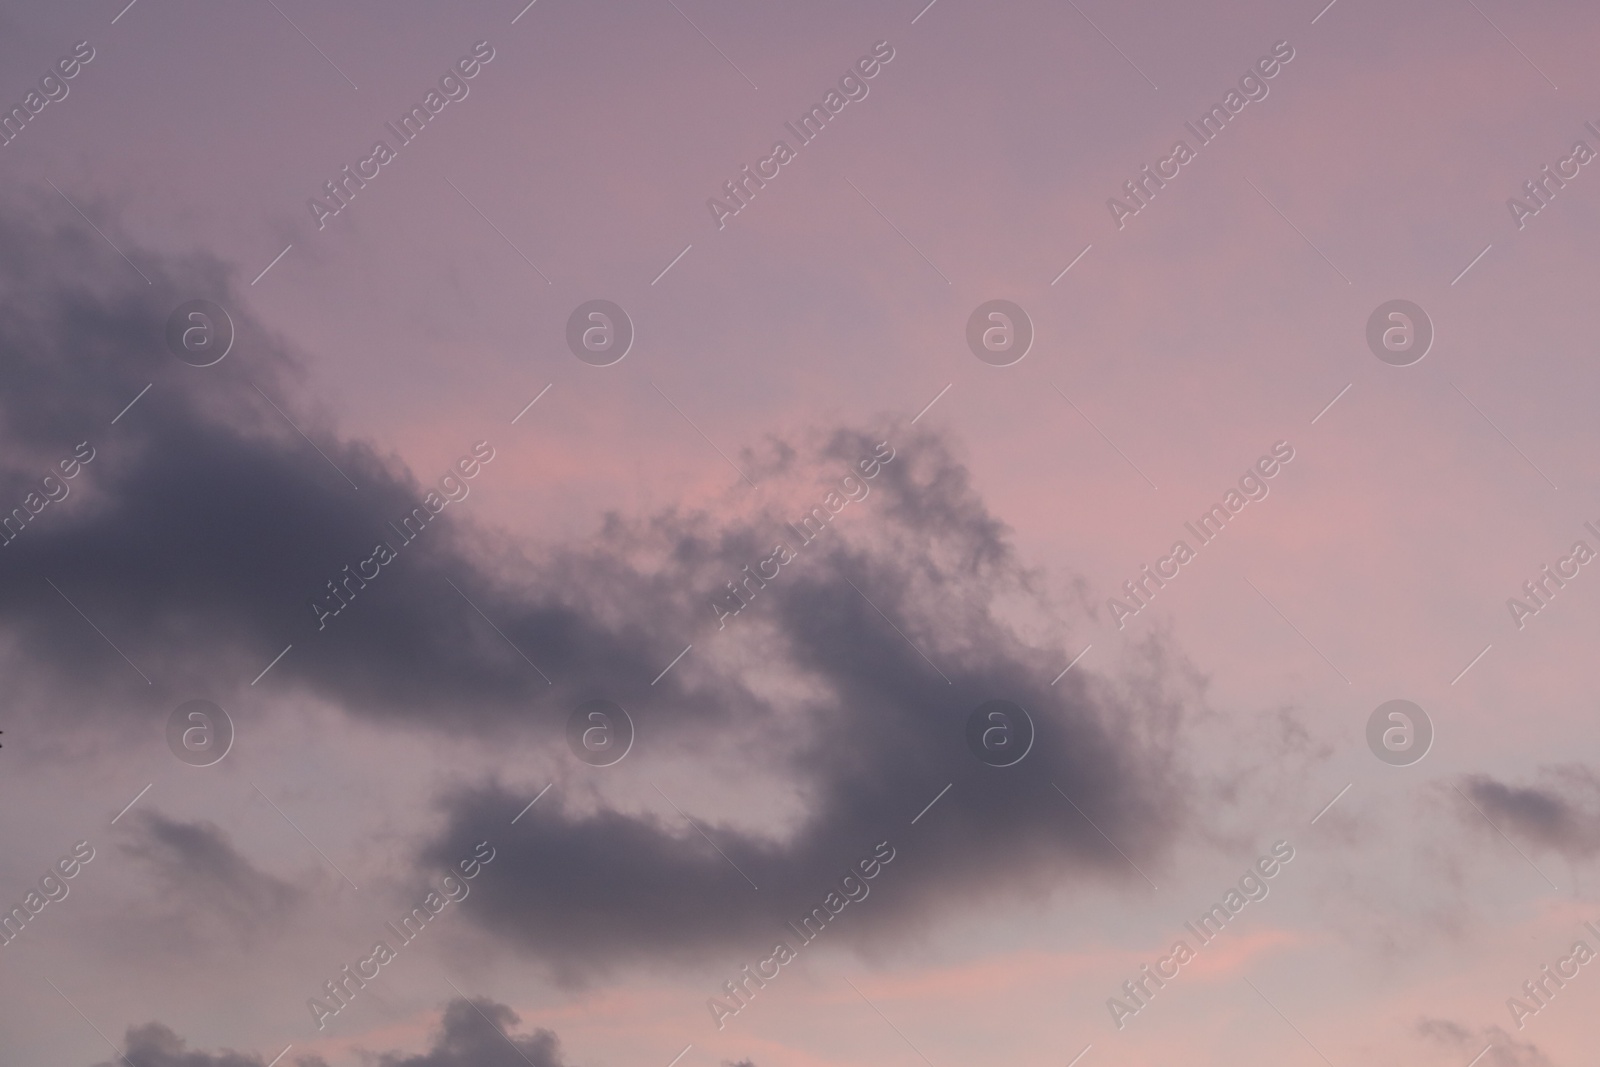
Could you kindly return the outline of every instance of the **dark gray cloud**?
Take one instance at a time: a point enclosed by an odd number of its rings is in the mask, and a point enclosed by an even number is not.
[[[128,834],[119,847],[127,854],[143,862],[155,877],[160,919],[165,917],[167,932],[196,937],[203,922],[208,937],[220,933],[246,943],[259,934],[280,927],[305,894],[303,890],[258,869],[236,850],[223,830],[207,821],[186,822],[169,818],[152,808],[127,816]]]
[[[445,578],[474,593],[491,583],[464,555],[463,505],[451,505],[321,633],[308,601],[385,539],[398,547],[395,525],[423,501],[427,487],[369,445],[338,439],[329,414],[301,401],[302,369],[288,347],[242,312],[225,269],[214,262],[167,263],[134,249],[156,284],[147,287],[102,245],[68,227],[48,233],[13,214],[0,217],[0,445],[0,515],[9,515],[81,441],[95,456],[69,483],[66,499],[45,505],[0,552],[0,627],[11,645],[24,691],[79,694],[82,707],[137,704],[154,713],[196,693],[223,696],[246,683],[290,641],[295,653],[278,667],[278,683],[321,689],[354,713],[428,724],[449,711],[453,730],[488,727],[544,693],[545,682],[466,605]],[[639,627],[614,628],[554,596],[524,604],[504,626],[526,648],[537,650],[563,684],[601,668],[653,676],[660,653]],[[165,350],[164,323],[174,306],[199,295],[230,307],[239,334],[229,357],[211,368],[190,368]],[[154,683],[145,682],[56,592],[52,580]],[[113,418],[148,385],[152,388],[114,427]],[[275,402],[316,442],[314,447],[272,407]]]
[[[1468,1027],[1452,1020],[1425,1018],[1417,1023],[1416,1029],[1419,1035],[1457,1055],[1464,1054],[1470,1058],[1490,1049],[1479,1062],[1487,1067],[1553,1067],[1553,1062],[1532,1042],[1518,1038],[1497,1024],[1484,1027]]]
[[[1523,840],[1557,852],[1571,860],[1588,859],[1600,852],[1600,780],[1592,769],[1577,764],[1542,768],[1540,784],[1524,786],[1507,785],[1487,775],[1468,776],[1463,789],[1475,804],[1504,831]],[[1476,813],[1465,812],[1464,817],[1481,822]]]
[[[516,1012],[509,1007],[479,996],[470,1000],[455,998],[445,1008],[440,1030],[428,1052],[416,1055],[388,1052],[379,1057],[379,1067],[530,1067],[565,1067],[558,1038],[551,1030],[540,1028],[525,1036],[515,1036],[509,1031],[521,1021]]]
[[[124,1056],[138,1067],[265,1067],[265,1060],[258,1055],[239,1053],[231,1050],[209,1053],[190,1049],[186,1042],[168,1027],[158,1022],[152,1022],[141,1026],[128,1028],[124,1043]],[[95,1067],[125,1067],[121,1059],[99,1063]]]
[[[1132,674],[1114,680],[1081,668],[1051,686],[1065,658],[1059,613],[940,435],[894,424],[768,441],[741,456],[766,493],[732,498],[728,509],[610,517],[591,538],[536,551],[498,541],[474,527],[460,504],[438,518],[321,632],[307,601],[345,566],[365,557],[421,499],[425,488],[376,447],[339,438],[330,415],[300,401],[302,369],[295,355],[238,309],[226,270],[204,260],[163,265],[141,252],[152,287],[74,230],[46,233],[12,216],[0,228],[0,500],[22,497],[47,466],[87,438],[97,452],[65,501],[49,506],[0,552],[0,627],[33,683],[158,721],[179,699],[237,691],[289,641],[296,647],[271,678],[276,692],[303,688],[363,718],[497,744],[512,736],[564,756],[565,717],[581,701],[599,695],[622,702],[656,751],[692,759],[729,754],[802,803],[797,825],[775,837],[700,817],[721,854],[674,812],[660,818],[575,802],[590,768],[569,760],[569,781],[512,831],[507,822],[527,801],[490,781],[467,784],[443,800],[445,827],[418,857],[431,870],[461,858],[463,841],[502,841],[501,857],[463,905],[469,917],[567,975],[634,957],[760,951],[882,840],[899,854],[843,937],[887,936],[919,927],[942,905],[1026,894],[1040,897],[1084,877],[1143,883],[1124,855],[1153,863],[1188,819],[1189,779],[1177,751],[1182,720],[1197,693],[1158,640]],[[199,295],[234,309],[237,350],[214,368],[191,368],[163,349],[163,323],[174,305]],[[992,697],[1027,707],[1039,733],[1027,760],[1006,770],[980,764],[963,744],[967,714]],[[897,454],[860,501],[805,547],[790,527],[886,438]],[[783,540],[799,555],[721,631],[711,598]],[[207,832],[170,826],[145,841],[151,856],[206,856],[214,878],[245,877]],[[147,687],[44,579],[55,580],[155,683]],[[653,685],[651,680],[692,640],[696,656]],[[948,784],[951,790],[914,830],[909,820]],[[109,420],[149,383],[151,392],[113,428]],[[293,417],[315,448],[284,420],[263,392]],[[500,626],[490,630],[462,592]]]
[[[1001,619],[1002,598],[1025,595],[1032,581],[967,481],[966,472],[935,437],[910,436],[863,506],[859,536],[828,532],[727,627],[733,677],[686,670],[669,675],[671,698],[639,707],[640,734],[673,728],[665,714],[686,707],[732,709],[729,728],[749,740],[740,750],[805,797],[805,815],[781,840],[702,815],[700,822],[715,848],[668,806],[659,818],[569,805],[555,792],[511,830],[506,823],[527,801],[492,784],[463,790],[448,800],[449,827],[424,857],[430,863],[451,863],[460,839],[496,840],[500,855],[463,908],[481,924],[559,970],[578,972],[631,956],[764,952],[875,844],[888,839],[898,858],[872,885],[874,897],[840,923],[848,940],[920,928],[938,905],[1049,891],[1084,877],[1143,881],[1105,837],[1136,859],[1154,857],[1186,819],[1186,777],[1173,750],[1182,701],[1156,648],[1143,674],[1119,683],[1076,671],[1052,687],[1061,654],[1037,647]],[[1019,765],[1001,770],[979,763],[964,745],[964,722],[976,705],[999,696],[1028,708],[1038,730],[1033,749]],[[736,689],[738,677],[758,670],[792,676],[798,693],[780,700]],[[868,439],[840,436],[823,453],[859,456]],[[949,783],[951,790],[917,827],[910,820]],[[603,774],[630,774],[625,762]]]
[[[430,1049],[417,1055],[394,1051],[378,1054],[376,1062],[382,1067],[566,1067],[556,1034],[541,1027],[529,1035],[517,1036],[510,1032],[521,1020],[511,1007],[481,997],[470,1000],[455,998],[448,1003]],[[137,1067],[266,1067],[264,1057],[227,1050],[211,1053],[189,1049],[187,1043],[162,1023],[153,1022],[127,1030],[124,1055]],[[296,1058],[297,1067],[327,1067],[321,1057]],[[111,1061],[95,1067],[122,1067],[121,1061]]]

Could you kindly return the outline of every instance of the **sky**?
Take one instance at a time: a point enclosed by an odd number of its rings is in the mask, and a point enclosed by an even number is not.
[[[1046,3],[394,2],[91,0],[0,9],[0,1020],[5,1062],[170,1067],[851,1067],[860,1065],[1546,1067],[1587,1062],[1600,972],[1600,733],[1591,641],[1600,620],[1600,476],[1591,280],[1599,263],[1600,11],[1569,1]]]

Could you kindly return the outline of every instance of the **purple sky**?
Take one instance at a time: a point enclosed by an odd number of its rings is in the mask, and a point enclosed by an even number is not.
[[[1587,1062],[1590,971],[1574,942],[1600,952],[1600,747],[1591,637],[1600,622],[1600,483],[1592,403],[1600,102],[1592,6],[1467,0],[1406,5],[814,4],[212,4],[97,2],[0,11],[0,101],[10,118],[0,210],[0,606],[0,904],[22,908],[0,949],[0,1061],[151,1067],[482,1067],[1294,1064],[1526,1067]],[[1021,704],[1036,736],[1021,763],[988,767],[968,749],[968,716],[989,699]],[[164,339],[174,309],[200,299],[226,309],[235,339],[220,363],[186,366]],[[191,767],[168,746],[173,710],[194,699],[225,708],[234,736],[220,762]],[[1425,760],[1394,766],[1368,746],[1368,718],[1395,698],[1422,707],[1434,734]],[[634,335],[625,359],[597,367],[568,349],[569,317],[595,299],[622,307]],[[568,743],[575,708],[599,699],[626,709],[633,743],[611,767],[585,764]],[[1022,308],[1034,337],[1022,360],[979,359],[966,340],[973,310],[996,299]],[[1369,348],[1368,320],[1395,299],[1420,307],[1434,336],[1420,362]],[[795,954],[742,1006],[723,987],[783,941]],[[1248,900],[1207,944],[1188,929],[1246,877]],[[1125,990],[1183,939],[1194,952],[1160,988]],[[433,890],[438,912],[410,944],[388,930]],[[346,966],[379,970],[341,1006],[323,987]],[[447,902],[442,879],[482,847],[495,855]],[[838,913],[813,943],[788,927],[831,898]],[[1228,522],[1207,544],[1190,529],[1217,504]],[[805,144],[792,129],[819,104],[829,121]],[[1217,106],[1229,120],[1206,144],[1192,130]],[[409,141],[392,130],[416,106],[430,117]],[[1278,841],[1294,858],[1255,880]],[[809,543],[790,524],[829,520]]]

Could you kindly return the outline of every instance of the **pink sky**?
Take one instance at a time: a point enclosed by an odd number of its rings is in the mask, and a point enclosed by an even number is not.
[[[60,389],[5,405],[5,492],[19,502],[90,413],[105,458],[22,534],[6,581],[31,590],[43,573],[153,682],[146,688],[73,614],[0,603],[11,702],[0,714],[0,901],[16,900],[78,839],[98,857],[0,956],[0,1060],[98,1065],[153,1020],[227,1067],[300,1062],[423,1066],[455,984],[559,1035],[563,1064],[705,1067],[1009,1062],[1092,1067],[1153,1064],[1415,1064],[1498,1067],[1586,1062],[1590,967],[1518,1031],[1504,1002],[1599,920],[1592,635],[1600,621],[1600,579],[1588,565],[1519,630],[1505,602],[1600,523],[1592,314],[1600,181],[1586,165],[1520,228],[1506,203],[1600,124],[1596,12],[1580,3],[1277,3],[742,6],[725,2],[213,5],[113,2],[0,13],[0,100],[13,102],[84,39],[95,56],[1,153],[7,219],[44,231],[49,254],[13,262],[0,382],[60,373]],[[651,826],[744,890],[680,815],[793,879],[758,892],[809,898],[836,872],[782,866],[823,814],[903,850],[874,891],[720,1032],[705,1003],[795,915],[708,895],[702,913],[662,909],[663,941],[621,950],[584,926],[656,916],[624,885],[563,923],[513,911],[536,890],[507,883],[439,925],[321,1033],[304,1001],[415,894],[421,856],[470,822],[468,795],[531,797],[554,784],[529,817]],[[312,566],[280,596],[298,637],[242,603],[184,616],[209,593],[132,594],[94,563],[140,550],[131,523],[73,540],[98,515],[136,515],[155,543],[184,544],[197,525],[139,509],[137,474],[214,463],[276,498],[262,542],[295,575],[292,537],[343,484],[250,387],[256,385],[341,468],[368,447],[367,479],[432,483],[478,440],[497,450],[433,547],[411,550],[375,585],[411,596],[437,573],[492,601],[448,601],[405,631],[372,592],[315,645],[301,603],[331,574]],[[1092,704],[1125,768],[1168,768],[1148,810],[1112,782],[1066,741],[1029,758],[1066,850],[996,819],[965,764],[879,810],[832,812],[831,772],[870,763],[871,669],[847,677],[822,652],[903,639],[960,694],[1017,700],[1064,738]],[[179,298],[220,300],[242,329],[218,368],[185,368],[137,330],[106,351],[17,325],[40,307],[85,323],[82,293],[162,319]],[[843,429],[900,450],[876,487],[722,632],[706,604],[838,480],[858,446],[828,444]],[[1279,838],[1298,855],[1216,943],[1120,1031],[1105,1003]],[[464,642],[523,670],[484,621],[555,682],[522,713],[467,690],[387,709],[380,652],[426,678],[487,661],[433,664],[405,634]],[[1122,629],[1106,603],[1281,440],[1295,458]],[[882,40],[894,59],[720,231],[705,205]],[[305,206],[480,41],[495,58],[322,229]],[[1120,229],[1107,203],[1281,41],[1294,51],[1255,100]],[[570,706],[595,695],[622,700],[641,727],[628,761],[600,774],[573,759],[560,736]],[[170,706],[200,695],[228,707],[239,739],[217,767],[184,767],[161,739]],[[1388,767],[1366,748],[1367,716],[1393,697],[1422,705],[1436,733],[1426,760]],[[567,316],[597,297],[623,306],[637,336],[622,362],[595,368],[566,349]],[[1036,332],[1026,359],[991,367],[967,350],[967,316],[991,298],[1020,304]],[[1422,306],[1436,335],[1421,363],[1390,367],[1366,347],[1367,316],[1396,297]],[[252,434],[259,419],[289,488],[232,453],[162,452],[189,419]],[[905,581],[861,588],[873,630],[846,627],[818,587],[897,568]],[[938,704],[884,662],[881,700],[926,713],[930,738],[969,709]],[[534,648],[536,606],[560,581],[577,623]],[[1114,847],[1048,787],[1092,781]],[[215,849],[202,891],[171,863],[197,841]],[[1013,554],[987,572],[959,552],[993,538]],[[694,646],[658,684],[625,673]],[[565,870],[607,869],[576,840]],[[105,421],[147,381],[152,392],[115,425]],[[947,780],[960,783],[913,825],[908,821]]]

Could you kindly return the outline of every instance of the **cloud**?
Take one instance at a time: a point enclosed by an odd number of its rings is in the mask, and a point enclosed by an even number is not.
[[[518,1014],[507,1006],[482,997],[471,1000],[455,998],[447,1004],[431,1049],[418,1055],[395,1051],[378,1054],[375,1062],[381,1067],[566,1067],[556,1034],[543,1027],[526,1036],[513,1036],[509,1030],[520,1022]],[[258,1055],[247,1055],[228,1050],[212,1053],[189,1049],[186,1042],[165,1025],[153,1022],[128,1029],[125,1041],[127,1059],[140,1067],[265,1067],[265,1060]],[[297,1059],[298,1067],[326,1067],[325,1062],[315,1055]],[[120,1061],[95,1065],[99,1067],[120,1067]]]
[[[1131,674],[1111,679],[1081,667],[1055,685],[1070,628],[943,436],[897,423],[779,435],[742,456],[764,491],[737,486],[716,506],[610,518],[591,538],[533,551],[496,539],[456,503],[405,546],[393,529],[425,493],[412,474],[372,445],[339,437],[331,416],[299,401],[300,358],[242,311],[227,271],[206,259],[167,263],[141,252],[154,286],[129,282],[126,266],[69,231],[48,234],[13,216],[0,220],[0,353],[6,360],[0,419],[0,510],[85,438],[97,451],[68,498],[32,519],[4,549],[19,578],[0,587],[0,638],[50,693],[110,716],[133,690],[154,704],[239,690],[290,641],[272,685],[310,692],[358,717],[502,749],[511,737],[564,759],[569,783],[523,820],[463,910],[512,946],[570,974],[628,959],[761,951],[882,840],[901,852],[847,937],[890,937],[920,928],[939,908],[1007,895],[1039,898],[1090,879],[1143,884],[1125,856],[1154,864],[1188,821],[1193,788],[1178,738],[1198,690],[1160,639],[1149,639]],[[563,753],[567,713],[596,694],[632,707],[657,757],[711,767],[720,759],[762,779],[796,807],[788,825],[757,830],[725,813],[624,810],[596,798],[594,772]],[[426,869],[455,863],[466,841],[501,840],[526,798],[491,779],[461,784],[441,800],[443,828],[417,850]],[[270,910],[287,899],[224,848],[215,830],[148,822],[143,846],[153,863],[199,862],[214,884],[252,887],[240,908]],[[169,310],[199,294],[233,308],[238,351],[209,369],[182,364],[162,348]],[[968,714],[994,697],[1021,703],[1038,731],[1027,759],[1005,770],[980,764],[963,742]],[[322,630],[309,600],[383,539],[400,553]],[[798,556],[765,585],[744,585],[749,607],[722,621],[711,603],[782,541]],[[826,495],[880,446],[896,453],[847,512]],[[815,507],[839,513],[809,545],[794,527]],[[121,649],[95,635],[60,594],[66,593]],[[909,820],[948,785],[950,790],[914,832]],[[151,390],[114,428],[109,420],[148,384]],[[695,654],[654,681],[689,642]],[[154,682],[146,693],[122,653]]]
[[[281,926],[295,905],[303,899],[305,892],[256,868],[234,848],[226,834],[213,823],[175,821],[152,808],[134,814],[128,818],[130,837],[119,846],[125,853],[143,862],[154,874],[159,887],[160,913],[166,935],[179,934],[192,941],[198,936],[198,924],[205,918],[208,935],[224,933],[246,944],[258,935]]]
[[[156,1021],[137,1027],[131,1027],[127,1030],[124,1046],[126,1059],[140,1067],[265,1067],[265,1060],[254,1054],[248,1055],[228,1050],[215,1053],[207,1053],[189,1049],[187,1043],[166,1026]],[[97,1064],[96,1067],[122,1067],[122,1059]]]
[[[1520,1040],[1498,1025],[1472,1029],[1451,1020],[1424,1018],[1417,1023],[1416,1029],[1421,1036],[1458,1054],[1474,1056],[1489,1048],[1488,1054],[1478,1062],[1487,1067],[1552,1067],[1552,1061],[1531,1041]]]
[[[1600,852],[1600,780],[1592,769],[1579,765],[1564,765],[1542,768],[1540,785],[1512,787],[1483,774],[1467,777],[1464,790],[1482,812],[1503,829],[1537,845],[1554,850],[1570,860],[1588,859]],[[1463,812],[1463,818],[1476,819],[1476,813]]]
[[[331,414],[303,401],[301,358],[244,312],[225,267],[205,259],[177,263],[139,250],[155,285],[147,287],[69,229],[49,233],[12,213],[0,217],[0,362],[0,515],[21,529],[0,549],[16,577],[0,593],[0,649],[29,668],[18,696],[71,705],[102,717],[127,708],[129,695],[167,709],[198,692],[222,697],[245,686],[288,643],[297,647],[275,670],[275,683],[319,691],[355,715],[469,733],[509,721],[547,686],[446,581],[473,592],[491,583],[468,555],[467,503],[451,505],[406,546],[395,530],[431,489],[371,444],[339,438]],[[642,625],[614,632],[583,609],[551,598],[525,605],[507,631],[569,679],[600,669],[651,671],[661,650],[642,640]],[[211,368],[188,367],[164,348],[166,316],[180,303],[201,295],[229,308],[238,333],[232,354]],[[309,602],[367,557],[381,540],[399,547],[402,556],[322,631]],[[26,502],[57,464],[84,441],[95,457],[67,483],[68,495],[29,518]],[[149,386],[136,405],[112,425],[110,421]],[[111,640],[95,634],[73,603]]]
[[[540,1028],[527,1036],[512,1036],[509,1030],[521,1021],[516,1012],[506,1005],[481,997],[470,1000],[455,997],[447,1006],[432,1047],[428,1052],[416,1055],[389,1052],[378,1057],[379,1067],[530,1067],[565,1067],[558,1038],[551,1030]]]
[[[449,864],[460,840],[494,839],[501,856],[464,905],[466,914],[540,961],[574,973],[626,958],[765,951],[876,843],[888,840],[901,857],[873,884],[882,901],[865,903],[842,926],[847,938],[918,930],[937,908],[1007,895],[1037,897],[1088,880],[1143,881],[1106,838],[1135,859],[1157,856],[1188,818],[1189,782],[1176,748],[1185,696],[1157,645],[1140,673],[1117,682],[1084,671],[1050,684],[1060,669],[1060,647],[1040,646],[1008,620],[1005,602],[1032,598],[1034,583],[945,444],[932,434],[907,435],[848,530],[843,517],[753,598],[747,608],[664,680],[671,715],[654,709],[638,729],[693,737],[700,767],[758,765],[777,789],[803,798],[803,812],[782,832],[755,831],[732,816],[700,813],[694,827],[667,802],[641,814],[571,801],[572,790],[554,792],[510,831],[506,826],[527,799],[494,783],[464,788],[446,800],[447,826],[422,860]],[[639,578],[624,565],[629,546],[666,532],[680,558],[713,552],[711,536],[659,520],[633,529],[619,524],[567,565],[597,597],[618,596]],[[1038,733],[1028,757],[1001,770],[978,762],[963,741],[969,713],[991,697],[1013,700],[1028,709]],[[721,526],[714,573],[738,575],[741,563],[766,555],[771,538],[793,538],[775,513]],[[819,448],[818,467],[868,453],[871,437],[842,434]],[[950,791],[915,829],[910,820],[948,784]],[[699,720],[738,740],[722,742]]]

